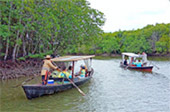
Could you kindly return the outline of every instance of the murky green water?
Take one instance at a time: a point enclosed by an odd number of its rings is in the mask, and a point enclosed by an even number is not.
[[[170,60],[152,60],[152,62],[160,68],[159,70],[155,68],[153,69],[153,73],[147,73],[136,71],[125,70],[119,67],[120,59],[115,59],[111,58],[106,60],[97,59],[93,60],[93,67],[95,71],[94,75],[91,81],[79,87],[86,93],[86,96],[81,96],[81,94],[75,89],[68,90],[63,92],[52,95],[42,97],[31,100],[27,100],[23,91],[21,87],[17,88],[12,88],[12,86],[17,85],[28,78],[23,78],[16,80],[0,81],[0,111],[5,111],[9,112],[13,111],[20,112],[54,112],[169,112],[170,110]],[[36,79],[29,83],[34,83],[39,81],[39,79]],[[77,63],[78,66],[80,63]]]

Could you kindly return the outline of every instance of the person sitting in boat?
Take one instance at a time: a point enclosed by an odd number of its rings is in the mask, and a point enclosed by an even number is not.
[[[132,63],[132,66],[136,66],[137,64],[136,60],[135,59]]]
[[[51,75],[52,78],[57,78],[59,75],[60,73],[61,72],[56,70],[52,72]]]
[[[72,71],[73,67],[71,66],[69,66],[68,71],[71,75],[72,73]]]
[[[65,66],[64,66],[61,73],[60,74],[58,78],[72,78],[72,76],[67,70]]]
[[[87,73],[89,73],[86,65],[84,66],[85,68],[85,76],[86,78],[89,74]]]
[[[42,80],[42,84],[45,85],[47,84],[48,79],[48,75],[50,75],[50,71],[49,73],[50,69],[50,68],[60,71],[60,69],[56,66],[53,65],[50,59],[51,59],[51,56],[49,55],[47,55],[44,60],[44,64],[43,64],[41,72]]]
[[[129,65],[127,63],[127,59],[124,60],[124,65],[128,66],[126,65]]]
[[[138,63],[135,65],[138,67],[142,67],[142,63],[141,60],[138,60]]]
[[[81,78],[85,78],[86,72],[86,67],[82,65],[80,66],[81,68],[80,69],[79,76],[77,77]]]

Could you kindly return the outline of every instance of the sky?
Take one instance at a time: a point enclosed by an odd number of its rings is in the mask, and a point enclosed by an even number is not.
[[[146,26],[149,24],[155,25],[157,23],[170,23],[170,0],[86,0],[90,2],[90,7],[98,10],[104,13],[106,20],[104,26],[101,28],[106,32],[113,32],[121,30],[123,31],[126,30],[131,30],[145,27]]]

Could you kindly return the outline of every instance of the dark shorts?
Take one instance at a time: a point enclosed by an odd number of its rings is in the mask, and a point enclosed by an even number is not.
[[[48,80],[48,76],[47,74],[47,79],[45,81],[45,75],[42,75],[42,85],[46,85]]]

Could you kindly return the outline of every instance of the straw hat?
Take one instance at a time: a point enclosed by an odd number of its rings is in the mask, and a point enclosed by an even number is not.
[[[50,55],[45,55],[47,56],[44,58],[48,59],[52,57]]]

